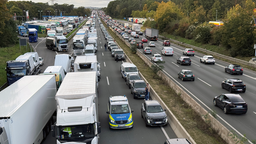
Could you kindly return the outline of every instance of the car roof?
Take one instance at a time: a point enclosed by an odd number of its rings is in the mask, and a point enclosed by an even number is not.
[[[187,56],[180,56],[180,58],[190,58]]]
[[[154,54],[154,56],[158,55],[162,56],[159,54]]]
[[[128,100],[126,96],[125,95],[123,96],[110,96],[109,99],[111,105],[114,104],[128,104]]]
[[[174,49],[171,47],[162,47],[165,49]]]
[[[181,69],[183,70],[181,71],[188,71],[192,72],[192,70]]]
[[[145,102],[147,106],[152,105],[160,105],[160,103],[158,101],[154,100],[149,100],[145,101]]]
[[[242,82],[242,80],[237,78],[229,78],[231,79],[226,79],[234,82]]]
[[[122,63],[123,67],[137,67],[133,64],[128,62],[124,62]]]
[[[240,67],[240,65],[236,64],[230,64],[236,67]]]

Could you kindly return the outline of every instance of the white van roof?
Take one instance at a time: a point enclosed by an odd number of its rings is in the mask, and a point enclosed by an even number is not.
[[[97,56],[95,55],[92,55],[88,56],[77,56],[74,63],[82,63],[87,62],[92,63],[93,62],[97,62]]]

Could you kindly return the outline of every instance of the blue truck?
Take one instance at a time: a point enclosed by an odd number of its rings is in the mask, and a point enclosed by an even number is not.
[[[38,40],[38,36],[37,29],[33,28],[30,28],[28,29],[29,33],[29,42],[37,42]]]
[[[23,26],[19,26],[18,28],[18,32],[20,36],[27,37],[28,36],[27,31],[27,29]]]

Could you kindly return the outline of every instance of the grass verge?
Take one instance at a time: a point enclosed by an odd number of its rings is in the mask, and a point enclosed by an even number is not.
[[[160,79],[155,79],[153,78],[154,74],[153,72],[142,59],[135,54],[132,54],[130,48],[117,36],[109,29],[108,30],[108,31],[116,41],[123,49],[127,55],[138,68],[140,71],[148,81],[169,108],[174,114],[180,122],[192,137],[198,144],[217,144],[215,143],[221,144],[225,144],[226,142],[222,139],[220,137],[214,130],[210,128],[209,124],[203,121],[202,116],[193,111],[190,106],[185,103],[178,94],[175,93],[175,91],[165,84],[165,82]],[[105,27],[107,27],[104,22]]]
[[[39,33],[38,32],[38,37],[40,37],[44,38],[48,35],[45,33],[41,34]]]
[[[26,49],[26,46],[21,46],[21,49],[19,45],[20,44],[15,44],[17,45],[14,45],[10,47],[6,47],[0,48],[0,76],[1,74],[0,81],[0,86],[1,86],[5,83],[7,82],[6,71],[5,72],[6,62],[10,60],[15,60],[18,56],[30,51],[30,49],[28,45]]]
[[[78,28],[73,29],[71,32],[66,35],[66,39],[67,38],[71,35],[78,29],[80,29],[81,26],[85,23],[86,23],[86,19],[85,21],[81,23],[78,27]]]

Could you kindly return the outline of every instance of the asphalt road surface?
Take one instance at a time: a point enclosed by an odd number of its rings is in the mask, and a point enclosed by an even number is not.
[[[100,136],[99,143],[104,144],[138,144],[145,143],[150,144],[163,143],[168,138],[175,138],[177,137],[172,129],[169,124],[164,127],[146,127],[144,121],[141,117],[140,113],[141,103],[144,101],[141,99],[133,99],[132,95],[130,94],[130,90],[121,77],[120,70],[121,61],[117,62],[111,57],[109,50],[105,51],[104,46],[105,42],[106,42],[97,22],[96,21],[96,26],[98,34],[98,49],[97,56],[98,60],[101,64],[101,79],[99,83],[99,117],[101,124],[101,128],[102,130]],[[134,126],[132,129],[116,130],[110,130],[108,124],[108,114],[106,114],[107,108],[107,102],[110,95],[114,96],[117,95],[123,95],[127,96],[130,104],[130,108],[134,110],[133,114]],[[46,67],[54,64],[54,57],[56,54],[56,52],[49,50],[45,47],[45,38],[40,44],[39,40],[38,45],[34,43],[36,50],[40,56],[44,58],[45,62],[44,66],[42,68],[42,73]],[[49,134],[43,144],[55,144],[56,140]],[[69,49],[68,53],[72,54],[71,43],[69,43]],[[72,42],[72,40],[69,41]]]
[[[255,95],[256,91],[256,85],[255,87],[256,79],[256,72],[252,71],[245,68],[243,75],[231,75],[224,72],[224,67],[230,64],[216,59],[215,65],[212,65],[200,63],[200,59],[204,54],[199,53],[195,51],[195,56],[189,56],[192,62],[191,66],[182,66],[176,63],[177,58],[182,55],[182,53],[185,48],[174,44],[170,44],[174,49],[174,56],[162,56],[165,63],[163,64],[165,72],[179,85],[184,89],[200,104],[207,110],[209,111],[210,109],[214,111],[219,115],[217,119],[232,131],[239,131],[240,135],[244,135],[250,140],[256,140],[256,104],[255,106],[256,99]],[[239,93],[243,98],[248,105],[248,109],[247,113],[243,115],[229,114],[224,114],[221,109],[213,105],[213,98],[218,95],[229,92],[221,88],[221,82],[229,78],[238,78],[242,80],[246,86],[246,93]],[[187,69],[192,70],[196,78],[194,82],[190,81],[182,81],[176,76],[182,69]],[[153,54],[157,53],[161,54],[162,45],[163,41],[159,40],[155,41],[156,47],[151,47]],[[149,41],[143,44],[145,48],[148,45]],[[149,60],[153,55],[147,55]],[[139,37],[140,41],[144,35]],[[119,21],[123,23],[128,21]],[[142,52],[142,49],[139,50]]]

